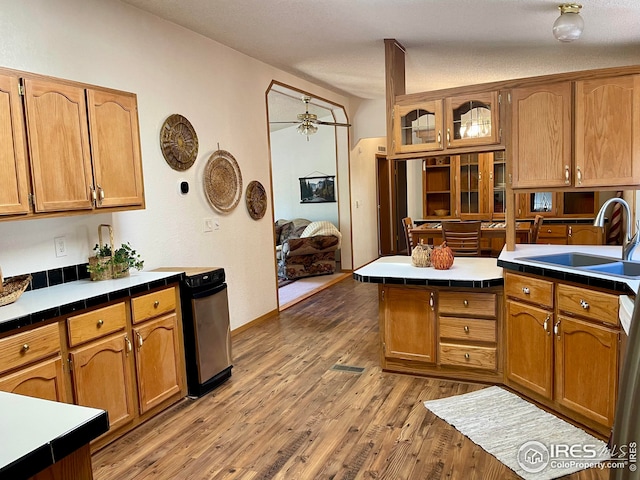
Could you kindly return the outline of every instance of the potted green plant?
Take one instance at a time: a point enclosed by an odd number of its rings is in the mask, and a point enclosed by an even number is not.
[[[123,244],[117,249],[113,249],[107,244],[102,245],[96,244],[93,249],[95,255],[89,258],[89,264],[87,267],[91,280],[100,280],[125,277],[129,275],[129,270],[133,268],[140,271],[144,267],[144,262],[136,251],[131,246],[129,242]]]

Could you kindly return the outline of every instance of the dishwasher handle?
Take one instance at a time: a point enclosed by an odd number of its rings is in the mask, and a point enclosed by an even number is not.
[[[221,284],[213,287],[209,287],[202,289],[196,289],[198,290],[191,289],[190,296],[193,300],[194,299],[204,298],[221,292],[227,288],[226,282]]]

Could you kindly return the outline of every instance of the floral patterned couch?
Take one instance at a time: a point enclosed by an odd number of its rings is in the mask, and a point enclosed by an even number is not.
[[[276,253],[278,264],[278,274],[281,278],[291,280],[304,277],[334,273],[336,268],[336,251],[340,248],[341,240],[341,234],[331,222],[325,221],[312,222],[305,219],[295,219],[290,221],[281,219],[276,222]]]

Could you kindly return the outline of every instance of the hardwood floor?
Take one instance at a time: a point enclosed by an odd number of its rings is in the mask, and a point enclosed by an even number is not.
[[[234,365],[232,379],[199,400],[184,400],[93,455],[94,478],[98,480],[117,479],[337,479],[518,479],[517,475],[424,407],[422,401],[480,389],[481,385],[445,381],[382,372],[378,365],[378,306],[376,285],[360,283],[348,278],[280,313],[278,317],[246,330],[233,337]],[[607,473],[590,470],[566,478],[577,480],[609,478]],[[363,373],[332,369],[336,365],[363,367]]]

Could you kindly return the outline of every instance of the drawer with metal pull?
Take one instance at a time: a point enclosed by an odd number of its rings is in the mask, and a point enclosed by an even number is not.
[[[126,322],[126,306],[124,301],[116,304],[90,311],[86,313],[67,318],[67,326],[69,346],[72,347],[109,334],[125,328]]]
[[[559,284],[557,288],[557,300],[558,310],[564,312],[588,318],[596,321],[608,323],[614,325],[618,325],[619,319],[618,311],[619,307],[619,297],[616,295],[582,288],[569,285]]]
[[[440,317],[439,326],[439,334],[440,338],[446,338],[460,340],[465,340],[481,342],[496,342],[496,320],[471,319],[452,317]]]
[[[553,282],[548,281],[541,279],[510,273],[505,273],[505,293],[507,296],[553,308]]]
[[[445,343],[441,342],[439,348],[439,359],[441,365],[463,366],[474,368],[494,370],[497,368],[496,357],[496,347],[489,347],[465,345]]]
[[[49,325],[41,327],[21,333],[16,334],[0,339],[0,373],[7,371],[56,354],[61,351],[59,330],[58,323],[54,323]]]
[[[146,294],[132,299],[133,322],[134,324],[157,316],[172,311],[176,309],[176,297],[175,286],[169,288]]]
[[[492,293],[449,292],[441,291],[438,297],[438,310],[440,314],[467,315],[492,317],[496,318],[496,295]]]

